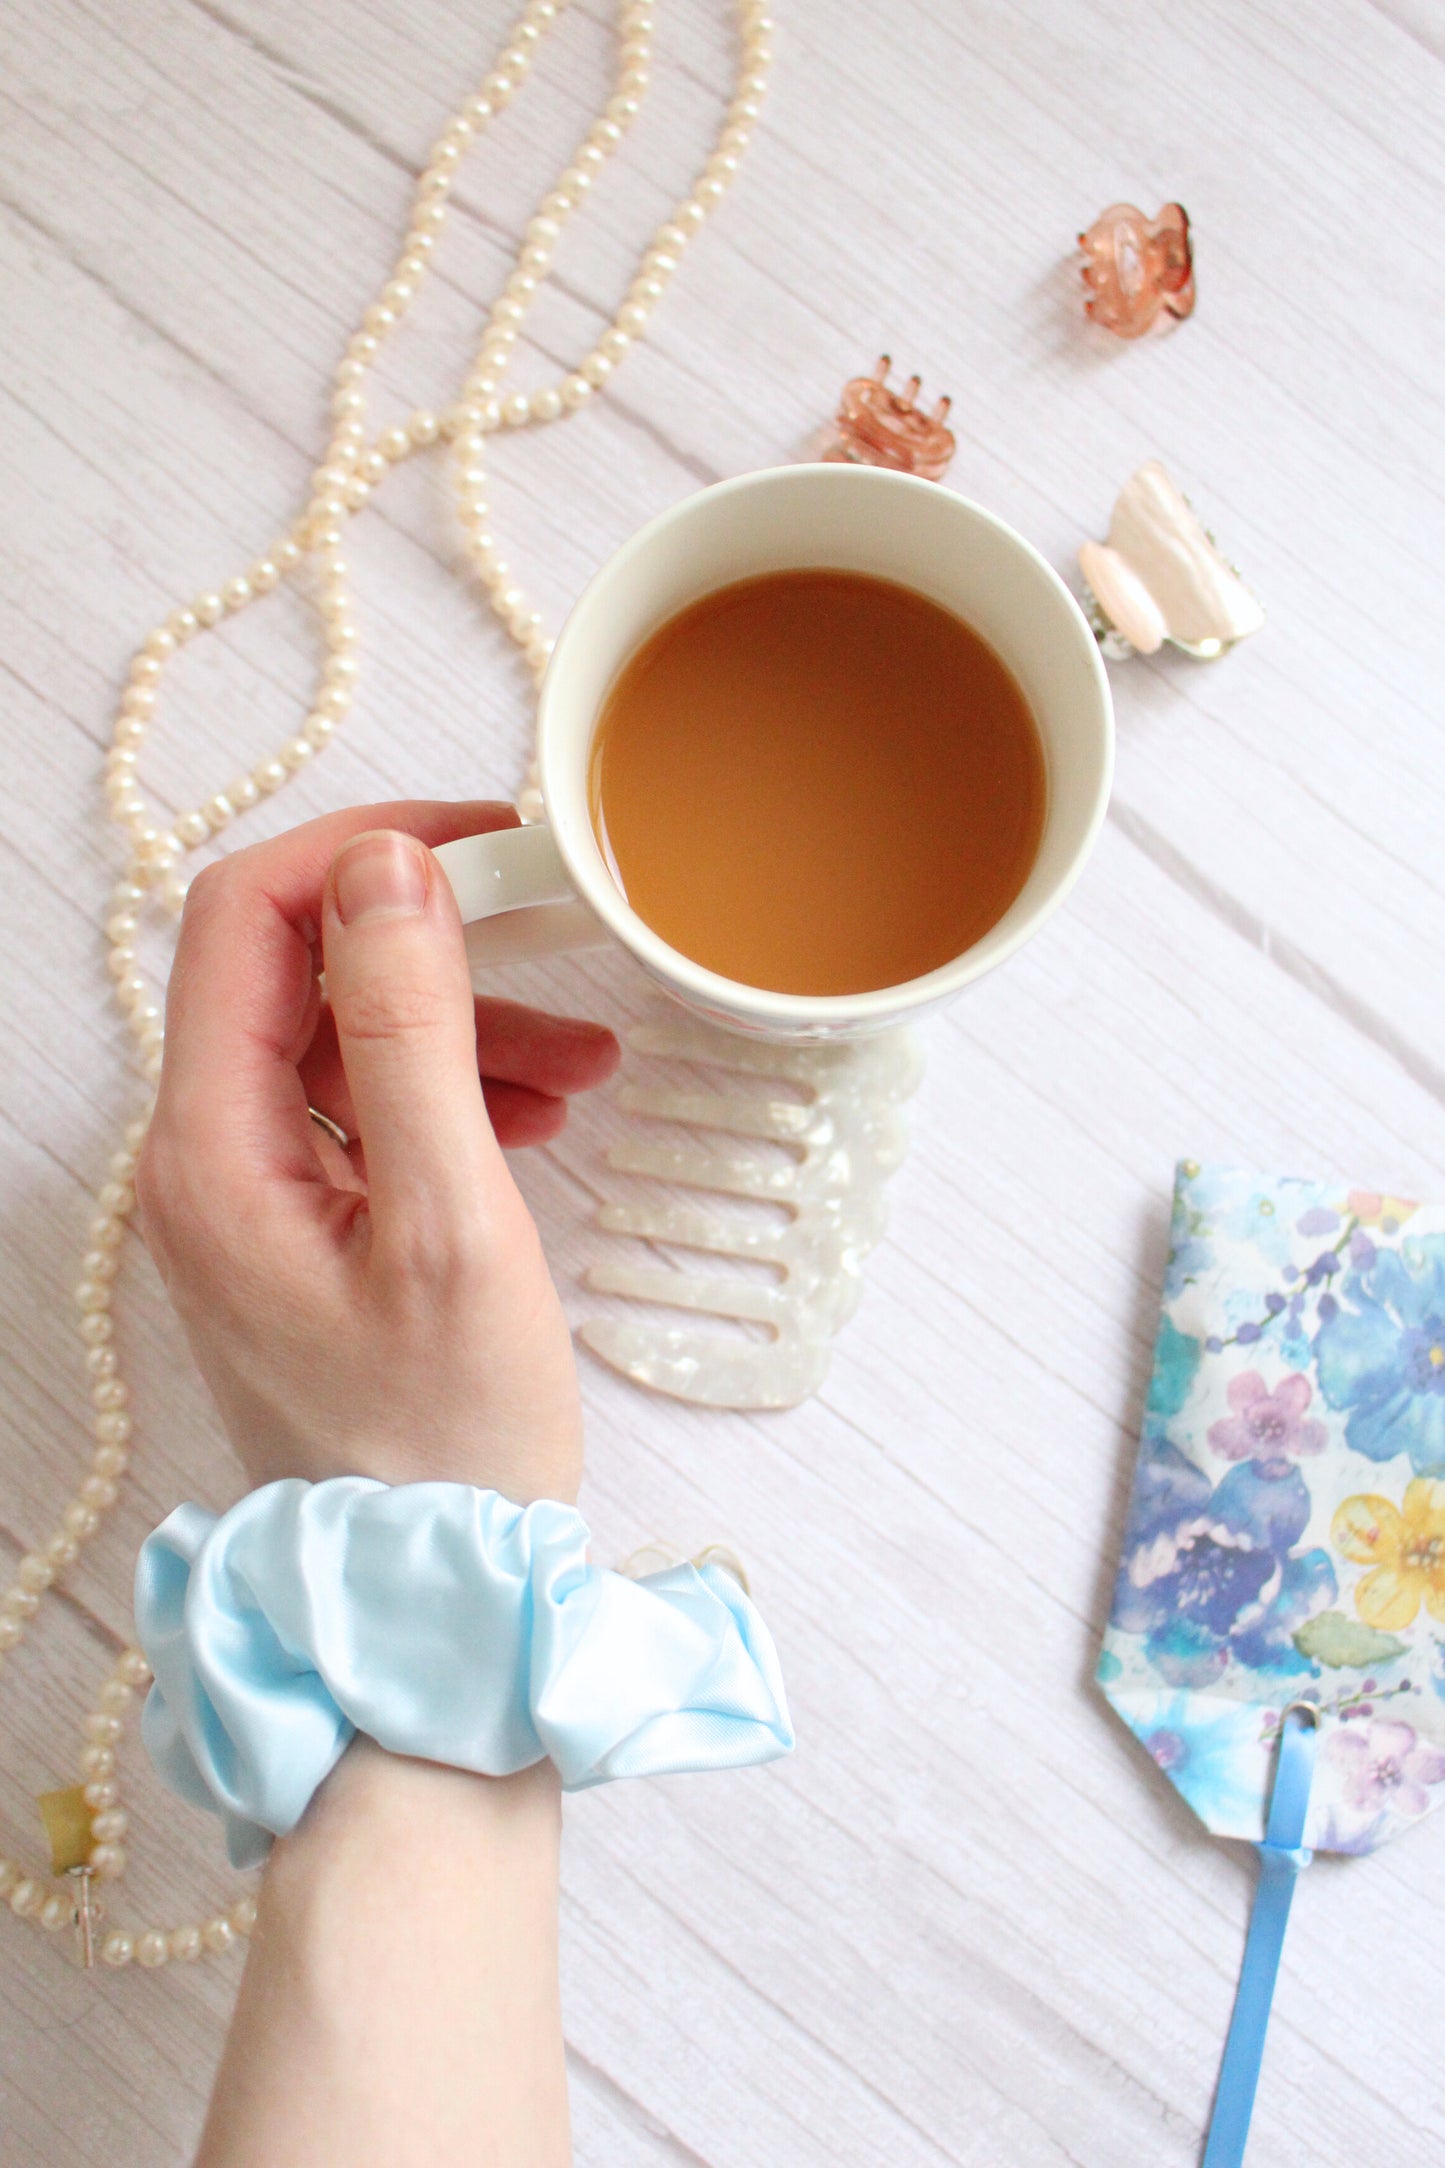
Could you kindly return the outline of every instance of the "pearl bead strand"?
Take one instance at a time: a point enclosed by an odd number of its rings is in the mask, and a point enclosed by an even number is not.
[[[330,741],[355,697],[359,639],[342,545],[346,526],[397,464],[441,442],[450,447],[461,532],[470,568],[536,677],[544,672],[553,644],[488,528],[484,450],[488,435],[563,420],[598,396],[641,337],[684,253],[734,179],[766,91],[773,25],[762,0],[740,0],[738,82],[711,152],[690,190],[654,233],[626,295],[595,345],[555,383],[530,393],[506,388],[519,331],[548,274],[561,233],[637,116],[652,62],[653,0],[621,0],[614,92],[530,222],[455,406],[441,414],[422,407],[368,440],[365,380],[426,278],[463,159],[490,122],[513,100],[566,0],[527,0],[491,71],[439,135],[417,182],[403,246],[334,373],[328,446],[310,479],[305,509],[289,530],[240,574],[178,608],[149,634],[132,660],[105,763],[106,808],[128,837],[131,859],[106,911],[107,968],[149,1089],[141,1116],[127,1126],[98,1197],[74,1298],[90,1389],[94,1444],[89,1469],[50,1537],[19,1560],[12,1586],[0,1593],[0,1666],[21,1641],[45,1593],[74,1562],[115,1502],[133,1438],[128,1394],[114,1345],[113,1298],[134,1193],[132,1182],[162,1064],[164,1033],[160,1003],[139,969],[137,937],[148,904],[179,917],[187,893],[182,861],[299,773]],[[172,818],[145,800],[138,769],[164,668],[189,642],[238,614],[305,570],[326,653],[312,702],[297,734],[194,808]],[[113,1884],[124,1874],[129,1825],[116,1774],[124,1724],[151,1675],[141,1650],[123,1649],[84,1721],[79,1774],[91,1820],[90,1882]],[[152,1969],[224,1951],[254,1928],[256,1901],[245,1894],[201,1923],[104,1932],[98,1948],[104,1964]],[[0,1901],[48,1934],[75,1924],[75,1887],[0,1856]],[[517,801],[524,820],[541,815],[535,761]]]

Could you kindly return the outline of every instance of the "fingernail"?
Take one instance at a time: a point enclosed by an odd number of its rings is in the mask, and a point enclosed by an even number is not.
[[[367,918],[415,915],[423,909],[427,894],[427,869],[420,847],[411,839],[394,832],[364,835],[347,845],[335,860],[334,881],[337,912],[343,925],[352,926]]]

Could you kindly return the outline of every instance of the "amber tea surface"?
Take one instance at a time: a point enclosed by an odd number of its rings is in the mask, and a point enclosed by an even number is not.
[[[707,595],[661,626],[626,663],[607,697],[592,745],[588,792],[597,839],[630,906],[669,944],[699,964],[746,985],[803,995],[846,995],[900,984],[948,963],[989,931],[1020,892],[1038,850],[1047,781],[1038,730],[1019,686],[990,645],[950,611],[892,582],[835,570],[799,570],[753,578]]]

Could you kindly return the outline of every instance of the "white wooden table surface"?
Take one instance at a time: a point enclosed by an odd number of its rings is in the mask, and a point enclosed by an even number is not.
[[[1214,0],[1165,9],[1137,0],[779,0],[777,88],[741,179],[607,398],[575,422],[496,449],[497,526],[550,619],[632,527],[703,481],[799,456],[845,379],[884,346],[957,402],[955,485],[1017,524],[1063,570],[1141,459],[1163,456],[1267,603],[1266,632],[1215,668],[1174,657],[1116,672],[1120,756],[1114,810],[1077,896],[1025,953],[936,1023],[888,1233],[819,1396],[778,1417],[711,1414],[643,1396],[584,1358],[593,1526],[613,1557],[650,1537],[734,1543],[781,1643],[801,1744],[768,1772],[605,1788],[568,1811],[564,1979],[579,2162],[586,2168],[1163,2167],[1197,2160],[1253,1887],[1249,1857],[1207,1839],[1090,1690],[1132,1461],[1165,1240],[1171,1161],[1183,1151],[1445,1194],[1440,574],[1445,555],[1441,220],[1445,217],[1445,11],[1438,0]],[[89,1200],[131,1101],[96,928],[117,865],[97,786],[110,709],[133,642],[174,604],[236,570],[290,518],[323,435],[327,377],[398,236],[412,172],[499,42],[502,0],[11,0],[0,21],[0,836],[3,920],[0,1548],[43,1535],[87,1448],[68,1295]],[[1320,1865],[1300,1892],[1259,2106],[1253,2168],[1381,2168],[1445,2158],[1444,1827],[1426,1824],[1372,1860]],[[434,464],[396,477],[348,546],[362,592],[365,692],[336,749],[249,824],[254,833],[370,797],[511,792],[530,728],[521,669],[460,576],[451,512]],[[0,1910],[0,2158],[6,2168],[181,2162],[198,2128],[237,1964],[91,1977]],[[224,1503],[238,1480],[148,1265],[137,1255],[120,1310],[140,1411],[135,1476],[107,1533],[0,1680],[0,1847],[34,1849],[32,1794],[70,1777],[78,1717],[127,1621],[139,1538],[183,1494]],[[461,186],[437,281],[382,372],[397,400],[446,399],[534,201],[606,91],[610,36],[603,0],[581,0]],[[733,65],[719,0],[661,0],[657,77],[643,121],[568,237],[523,366],[531,382],[581,354],[700,155]],[[303,612],[282,601],[192,651],[167,682],[146,780],[175,809],[269,749],[298,710],[311,650]],[[1200,307],[1174,337],[1128,349],[1084,336],[1070,256],[1074,232],[1113,199],[1179,196],[1197,222]],[[124,1911],[175,1919],[228,1888],[212,1826],[164,1799],[131,1753],[141,1818]],[[585,1223],[613,1113],[598,1104],[520,1171],[570,1303],[597,1240]],[[536,997],[624,1021],[644,999],[625,966],[584,957],[518,975]]]

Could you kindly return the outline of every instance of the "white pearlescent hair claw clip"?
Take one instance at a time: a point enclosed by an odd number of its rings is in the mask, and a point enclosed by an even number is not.
[[[581,1325],[579,1338],[595,1355],[638,1385],[701,1405],[738,1409],[789,1408],[817,1389],[826,1372],[830,1343],[861,1297],[863,1261],[884,1232],[884,1185],[905,1154],[907,1135],[900,1107],[922,1076],[922,1055],[914,1035],[899,1029],[856,1043],[797,1045],[756,1042],[680,1015],[642,1024],[627,1035],[631,1051],[680,1070],[681,1084],[623,1084],[617,1102],[637,1130],[607,1153],[609,1168],[632,1179],[626,1193],[599,1206],[598,1227],[632,1241],[586,1274],[589,1288],[643,1307],[639,1314],[595,1316]],[[704,1327],[659,1321],[649,1313],[656,1307],[710,1319]],[[715,1260],[710,1269],[690,1269],[672,1254]]]
[[[1136,471],[1120,491],[1113,510],[1106,543],[1087,541],[1077,553],[1084,580],[1086,610],[1106,657],[1112,660],[1156,652],[1166,641],[1198,659],[1214,659],[1263,626],[1265,614],[1159,461],[1150,461]]]

